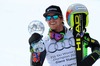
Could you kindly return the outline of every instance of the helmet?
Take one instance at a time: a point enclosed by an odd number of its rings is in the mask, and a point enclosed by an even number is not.
[[[72,29],[74,25],[74,14],[79,14],[83,13],[86,15],[85,19],[86,19],[85,23],[86,21],[85,26],[86,28],[88,25],[88,21],[89,23],[88,18],[88,12],[87,8],[83,5],[78,3],[74,4],[73,4],[68,7],[66,14],[66,19],[68,24]]]

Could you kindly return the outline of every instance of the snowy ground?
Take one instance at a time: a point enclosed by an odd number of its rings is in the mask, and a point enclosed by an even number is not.
[[[100,1],[98,0],[0,0],[0,66],[30,66],[30,55],[29,48],[28,39],[30,36],[30,34],[28,32],[28,24],[33,20],[38,20],[42,21],[45,25],[46,29],[45,30],[45,34],[47,31],[47,25],[45,21],[45,20],[42,15],[43,15],[45,8],[47,8],[49,5],[54,4],[59,5],[61,8],[63,12],[64,16],[65,19],[65,14],[68,7],[70,5],[74,3],[80,3],[85,4],[89,11],[89,27],[88,25],[87,30],[93,38],[96,38],[100,43],[100,30],[99,32],[100,24],[99,19],[100,11],[99,13],[100,9],[99,7],[100,5]],[[100,59],[92,66],[99,66]],[[49,65],[45,62],[44,66],[48,66]],[[66,18],[65,21],[63,22],[66,22]]]

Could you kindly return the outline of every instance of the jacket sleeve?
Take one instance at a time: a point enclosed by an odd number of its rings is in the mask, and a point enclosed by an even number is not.
[[[46,55],[46,50],[42,51],[44,52],[38,53],[34,53],[36,52],[31,53],[31,57],[30,62],[31,65],[29,66],[42,66]]]
[[[39,49],[35,47],[35,48],[34,47],[35,45],[39,46],[37,44],[39,43],[37,42],[41,41],[43,36],[37,33],[33,33],[29,39],[28,42],[29,42],[31,55],[30,60],[30,66],[42,66],[45,58],[46,52],[46,50],[44,50],[41,52],[37,52],[33,49],[37,49]],[[41,43],[42,42],[40,42],[40,43]]]
[[[92,53],[90,54],[82,60],[80,64],[82,64],[79,66],[92,66],[98,59],[99,57],[100,59],[100,45],[98,41],[90,37],[88,33],[87,33],[83,36],[85,37],[84,40],[88,42],[87,48],[88,47],[90,47],[92,51]]]

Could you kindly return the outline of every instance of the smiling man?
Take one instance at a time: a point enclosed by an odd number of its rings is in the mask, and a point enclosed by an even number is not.
[[[62,12],[59,6],[53,5],[50,6],[46,9],[44,14],[42,15],[44,16],[47,23],[49,27],[49,30],[47,35],[43,38],[42,39],[41,35],[36,33],[32,34],[32,35],[29,40],[30,46],[33,44],[35,44],[32,46],[34,46],[39,43],[40,43],[40,40],[44,41],[40,44],[42,45],[42,43],[44,44],[45,48],[46,49],[42,52],[34,52],[33,50],[31,57],[31,66],[42,66],[44,62],[45,57],[46,58],[49,64],[49,66],[78,66],[77,59],[78,59],[76,55],[75,39],[74,35],[73,34],[73,29],[69,29],[64,25]],[[92,65],[100,56],[100,46],[98,42],[98,41],[95,40],[90,37],[89,34],[86,33],[84,36],[87,36],[84,38],[89,38],[91,41],[91,39],[95,41],[93,42],[86,40],[88,39],[83,39],[92,50],[94,52],[92,53],[83,59],[80,62],[79,66],[92,66]],[[88,63],[87,63],[90,59],[91,61]],[[34,47],[33,48],[31,47],[30,49],[33,49]],[[70,16],[71,15],[67,16],[70,17]],[[77,14],[76,12],[75,14]],[[38,45],[37,47],[39,47]]]

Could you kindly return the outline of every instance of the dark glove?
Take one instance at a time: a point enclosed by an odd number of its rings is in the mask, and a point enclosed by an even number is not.
[[[31,53],[36,52],[41,52],[45,50],[44,43],[42,39],[43,36],[37,33],[36,33],[32,34],[32,35],[29,39],[30,48],[30,52],[33,52]]]
[[[83,39],[85,43],[86,41],[88,45],[87,46],[87,47],[91,47],[93,53],[94,50],[99,50],[100,49],[100,45],[98,41],[94,39],[89,36],[89,33],[85,33]]]
[[[31,43],[36,43],[41,40],[43,36],[37,33],[33,33],[29,39],[29,43],[31,46]]]

